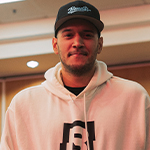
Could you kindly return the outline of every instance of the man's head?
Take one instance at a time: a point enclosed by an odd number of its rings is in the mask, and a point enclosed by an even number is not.
[[[55,23],[54,29],[55,31],[55,37],[57,37],[57,34],[61,26],[67,21],[71,19],[75,19],[76,18],[80,19],[84,19],[90,22],[97,28],[98,33],[99,37],[102,30],[103,30],[104,26],[103,22],[100,19],[100,15],[98,10],[92,5],[83,1],[73,1],[75,2],[71,2],[63,6],[59,9]]]
[[[103,38],[98,36],[103,29],[104,25],[103,24],[100,20],[99,17],[99,13],[97,9],[89,4],[82,1],[76,1],[71,3],[70,3],[60,8],[59,13],[58,13],[55,25],[55,36],[52,41],[53,47],[55,54],[58,54],[60,58],[62,66],[62,71],[71,73],[72,74],[76,76],[79,76],[84,75],[88,73],[93,73],[95,69],[95,62],[97,55],[101,52],[103,44]],[[67,7],[67,11],[67,15],[66,16],[60,13]],[[64,14],[66,14],[65,11]]]

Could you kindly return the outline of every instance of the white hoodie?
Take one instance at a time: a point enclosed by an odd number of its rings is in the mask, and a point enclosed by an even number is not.
[[[150,100],[148,95],[144,88],[137,83],[116,77],[107,71],[106,65],[102,62],[97,61],[96,64],[97,65],[95,73],[93,77],[85,89],[77,96],[70,92],[64,87],[60,76],[61,64],[59,63],[53,68],[49,69],[45,74],[46,81],[40,85],[26,89],[18,93],[13,99],[6,113],[6,119],[1,141],[1,150],[81,150],[146,150],[150,150],[150,136],[148,128],[150,124],[150,116],[147,115],[150,111]]]

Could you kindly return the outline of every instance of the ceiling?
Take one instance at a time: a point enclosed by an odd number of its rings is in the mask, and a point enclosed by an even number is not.
[[[59,60],[58,56],[54,54],[50,48],[50,40],[53,35],[53,26],[56,15],[59,7],[66,3],[71,2],[68,0],[24,0],[26,1],[0,5],[0,73],[0,77],[1,79],[9,77],[16,76],[36,74],[42,74],[49,68],[55,65]],[[113,67],[117,66],[135,64],[148,64],[150,61],[150,38],[149,34],[150,24],[149,10],[150,6],[150,0],[107,0],[103,1],[97,0],[85,0],[88,2],[96,6],[99,10],[104,21],[105,26],[104,33],[103,32],[105,42],[103,50],[101,54],[96,58],[99,60],[105,61],[109,67]],[[39,67],[32,69],[27,67],[25,63],[30,60],[35,60],[39,61]],[[37,52],[39,48],[41,52]],[[47,42],[47,45],[43,44]]]
[[[18,22],[19,21],[29,20],[43,18],[56,17],[57,12],[59,8],[60,7],[65,4],[71,1],[69,0],[25,0],[25,1],[13,3],[5,4],[0,5],[0,23]],[[108,0],[103,1],[97,0],[86,0],[86,2],[88,2],[92,4],[98,8],[98,10],[114,9],[119,8],[134,6],[149,4],[150,2],[150,0]]]

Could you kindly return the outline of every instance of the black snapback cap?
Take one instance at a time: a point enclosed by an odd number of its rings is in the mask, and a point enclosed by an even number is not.
[[[94,24],[97,29],[98,29],[99,33],[103,30],[104,26],[103,22],[100,19],[100,15],[98,10],[92,5],[86,2],[82,1],[78,1],[80,0],[72,2],[71,2],[61,7],[60,8],[58,12],[57,17],[56,19],[54,28],[55,32],[55,37],[56,37],[60,26],[67,21],[71,19],[78,18],[84,19],[89,21],[93,24]]]

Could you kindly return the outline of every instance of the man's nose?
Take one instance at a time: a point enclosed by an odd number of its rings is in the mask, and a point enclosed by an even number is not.
[[[74,37],[74,40],[72,46],[75,48],[80,48],[84,47],[84,42],[82,37],[78,34]]]

